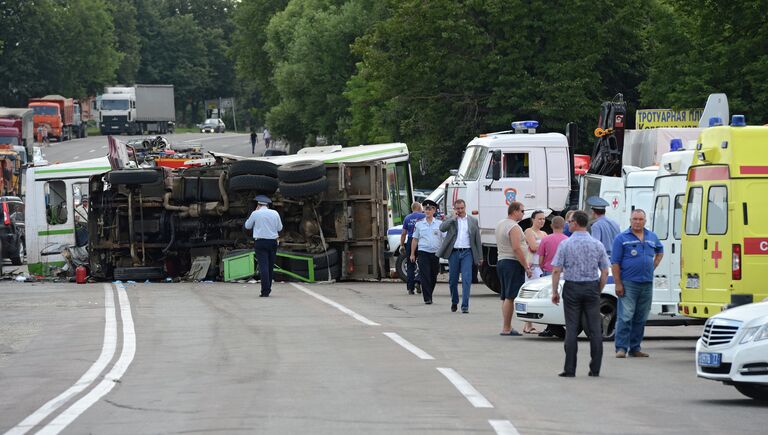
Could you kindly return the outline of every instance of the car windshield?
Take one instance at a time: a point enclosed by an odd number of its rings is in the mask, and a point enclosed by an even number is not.
[[[206,119],[204,123],[204,125],[210,125],[217,126],[219,122],[219,120],[217,119]]]
[[[4,144],[19,145],[18,140],[18,138],[14,136],[0,136],[0,144]]]
[[[458,170],[458,177],[461,179],[470,181],[478,179],[487,153],[487,148],[483,146],[468,146]]]
[[[101,102],[101,110],[128,110],[129,100],[114,100],[102,99]]]
[[[35,115],[57,115],[58,113],[58,106],[33,106],[32,108],[34,112]]]

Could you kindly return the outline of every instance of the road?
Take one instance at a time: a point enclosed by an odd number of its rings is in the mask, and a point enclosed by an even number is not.
[[[469,314],[451,313],[446,283],[439,283],[433,305],[424,305],[419,295],[408,296],[400,283],[275,284],[271,298],[258,298],[258,284],[216,283],[145,284],[123,285],[2,282],[0,294],[0,434],[26,421],[43,433],[184,433],[188,432],[353,434],[428,433],[612,434],[617,433],[763,433],[766,407],[741,396],[734,388],[695,378],[694,345],[702,327],[651,327],[643,349],[652,355],[646,359],[613,359],[612,344],[607,342],[601,378],[587,377],[588,342],[581,341],[577,378],[557,378],[564,360],[562,342],[553,338],[499,336],[500,305],[495,293],[475,285]],[[112,328],[104,325],[108,318],[115,318]]]
[[[43,148],[44,157],[49,163],[79,161],[106,156],[107,152],[107,136],[91,136],[86,138],[67,141],[61,143],[53,142],[47,147]],[[185,133],[164,135],[172,144],[181,143],[201,143],[205,150],[215,151],[246,156],[251,155],[250,139],[248,134],[229,133],[219,134]],[[264,142],[260,133],[255,155],[260,155],[264,150]],[[131,139],[145,137],[143,136],[116,136],[118,140],[126,142]]]

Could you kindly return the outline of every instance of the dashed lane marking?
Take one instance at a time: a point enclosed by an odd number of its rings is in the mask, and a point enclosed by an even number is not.
[[[328,298],[310,290],[300,285],[295,283],[291,283],[292,286],[305,293],[337,309],[363,323],[370,326],[380,326],[380,324],[372,321],[369,319],[357,313],[334,301]]]
[[[437,370],[441,372],[457,389],[475,408],[493,408],[492,404],[476,389],[464,378],[453,369],[451,368],[446,368],[438,367]]]
[[[489,423],[493,428],[498,435],[520,435],[514,425],[508,420],[488,420]]]
[[[396,333],[390,332],[384,332],[383,334],[393,340],[393,341],[412,353],[419,358],[423,360],[434,360],[434,358],[426,352],[411,343]]]

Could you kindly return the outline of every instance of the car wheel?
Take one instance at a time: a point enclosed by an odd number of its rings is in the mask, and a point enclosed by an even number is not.
[[[314,268],[315,270],[327,268],[330,264],[331,268],[339,263],[339,255],[337,250],[333,248],[329,248],[326,253],[312,254],[304,252],[281,251],[281,254],[288,255],[292,255],[304,257],[312,257]],[[281,263],[286,266],[288,270],[302,274],[308,272],[308,261],[303,259],[297,259],[283,256]]]
[[[480,267],[480,272],[481,278],[488,288],[489,288],[496,293],[500,293],[501,289],[501,284],[498,278],[495,266],[490,266],[484,262]]]
[[[229,172],[229,177],[232,178],[241,175],[262,175],[277,178],[278,174],[278,167],[273,163],[262,160],[242,160],[240,161],[234,162],[230,165]]]
[[[278,187],[278,181],[274,178],[262,175],[240,175],[229,179],[229,190],[235,192],[251,191],[269,195],[274,194]]]
[[[764,402],[768,402],[768,386],[764,385],[760,385],[749,383],[744,383],[740,382],[738,383],[734,383],[734,387],[742,394],[755,400]]]
[[[295,183],[279,182],[279,188],[282,195],[289,198],[301,198],[318,194],[324,192],[328,186],[327,178],[324,176],[319,179],[307,182]]]
[[[313,181],[325,176],[326,172],[325,165],[322,161],[314,160],[304,161],[286,163],[278,168],[277,173],[280,181],[288,183],[300,183]]]
[[[609,297],[601,297],[600,306],[600,316],[602,336],[603,336],[603,341],[613,341],[615,338],[615,327],[617,312],[616,301]],[[580,327],[583,332],[589,337],[589,332],[586,316],[582,314]]]
[[[109,172],[106,177],[107,181],[111,184],[132,185],[136,185],[151,184],[157,182],[160,178],[160,174],[157,170],[141,169],[132,170],[131,168],[126,170],[121,170]]]
[[[401,254],[397,256],[396,263],[395,265],[398,276],[403,282],[407,282],[407,257]]]
[[[11,258],[12,265],[17,266],[22,265],[23,263],[24,252],[25,248],[23,242],[19,239],[19,244],[16,256],[12,257]]]
[[[165,278],[165,273],[162,267],[116,267],[113,274],[115,280],[159,280]]]
[[[565,337],[565,327],[562,325],[548,325],[548,327],[555,337],[559,338],[560,339],[564,339]]]

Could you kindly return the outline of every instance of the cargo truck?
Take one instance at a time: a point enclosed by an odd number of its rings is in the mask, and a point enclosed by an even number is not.
[[[0,107],[0,126],[15,129],[18,145],[23,147],[27,150],[27,155],[31,155],[34,142],[34,127],[33,110],[26,108],[10,108]]]
[[[48,136],[60,142],[74,138],[75,120],[75,103],[72,98],[68,98],[58,95],[47,95],[46,97],[30,99],[28,107],[34,111],[34,128],[36,132],[39,126],[47,126]]]
[[[153,133],[165,134],[169,132],[175,120],[175,113],[174,90],[173,85],[159,85],[137,84],[132,87],[105,87],[105,93],[99,98],[99,123],[101,134],[124,134],[133,135]]]

